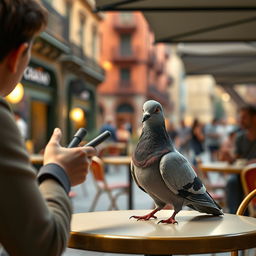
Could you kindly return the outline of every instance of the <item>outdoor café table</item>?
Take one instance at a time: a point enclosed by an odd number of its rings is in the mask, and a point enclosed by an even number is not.
[[[41,165],[43,164],[43,155],[41,154],[31,154],[30,156],[30,160],[32,164],[36,164]]]
[[[133,209],[133,192],[132,194],[133,188],[133,181],[130,169],[131,157],[132,156],[108,156],[106,157],[102,157],[102,161],[106,164],[117,165],[125,165],[127,166],[128,176],[129,191],[128,202],[128,209]]]
[[[218,162],[209,162],[201,163],[199,166],[200,170],[204,172],[218,172],[228,174],[240,174],[245,166],[244,165],[232,164],[227,163],[229,162],[224,162],[220,161]]]
[[[158,219],[152,219],[148,221],[140,221],[128,218],[133,215],[144,215],[151,210],[123,210],[121,211],[107,211],[82,213],[73,215],[71,225],[71,234],[68,246],[72,248],[93,251],[130,254],[160,255],[181,254],[194,254],[224,252],[229,252],[233,250],[255,248],[256,246],[256,218],[227,214],[220,216],[215,216],[203,214],[195,211],[187,211],[183,210],[175,217],[179,224],[157,224],[158,221],[170,217],[172,210],[162,210],[156,214]]]

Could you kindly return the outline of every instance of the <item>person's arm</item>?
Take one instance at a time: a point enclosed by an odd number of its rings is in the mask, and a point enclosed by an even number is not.
[[[233,151],[231,147],[230,150],[223,151],[221,154],[221,158],[220,160],[229,162],[230,164],[234,163],[236,159],[238,159],[241,152],[240,153],[241,145],[241,135],[240,134],[236,135],[234,143],[234,149]]]
[[[0,187],[1,207],[0,230],[0,243],[3,245],[10,255],[42,256],[61,255],[66,246],[69,235],[70,222],[72,209],[68,195],[63,182],[61,178],[48,176],[41,180],[39,187],[36,172],[31,165],[24,144],[13,119],[10,112],[5,105],[1,101],[0,106],[0,117],[1,121],[0,132],[1,136],[0,151]],[[46,172],[51,173],[51,168],[58,168],[60,172],[67,173],[68,169],[61,159],[60,164],[56,163],[54,158],[52,159],[48,156],[47,160],[50,164],[44,167]],[[74,184],[80,180],[80,176],[75,178],[71,177],[70,183]],[[56,148],[55,143],[53,139],[52,144],[52,148]],[[85,159],[85,155],[78,158]],[[66,157],[68,162],[70,160],[74,164],[72,160]],[[78,165],[82,164],[76,160]],[[60,165],[64,165],[65,169]]]
[[[58,182],[52,179],[45,180],[40,186],[40,191],[39,191],[36,177],[36,173],[31,166],[21,137],[9,110],[1,103],[0,110],[0,117],[1,121],[0,132],[2,138],[0,145],[0,187],[1,207],[0,230],[0,241],[10,255],[48,255],[60,255],[66,245],[69,232],[69,226],[71,215],[71,206],[70,201],[66,192]]]

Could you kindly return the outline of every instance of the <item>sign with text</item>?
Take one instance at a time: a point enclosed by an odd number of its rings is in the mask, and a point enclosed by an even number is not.
[[[23,79],[27,81],[32,82],[45,86],[50,86],[51,82],[51,74],[46,70],[42,67],[36,67],[28,66],[25,70],[23,75]]]

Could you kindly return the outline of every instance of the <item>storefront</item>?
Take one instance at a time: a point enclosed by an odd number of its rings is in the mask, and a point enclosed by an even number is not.
[[[78,78],[74,78],[69,82],[68,87],[68,102],[70,117],[68,123],[68,127],[69,135],[70,139],[77,129],[82,127],[86,128],[88,132],[87,138],[94,135],[96,131],[95,130],[95,118],[96,120],[95,111],[95,86],[91,85],[87,83],[82,79]]]
[[[24,89],[24,95],[20,102],[13,106],[14,110],[19,111],[22,117],[27,124],[27,134],[25,139],[31,141],[33,144],[33,150],[36,154],[43,150],[53,130],[56,125],[56,109],[57,104],[56,95],[56,78],[53,70],[34,60],[33,59],[25,70],[21,83]]]

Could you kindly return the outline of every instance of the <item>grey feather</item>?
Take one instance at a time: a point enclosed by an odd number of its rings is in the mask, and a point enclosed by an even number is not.
[[[189,162],[185,157],[176,150],[166,131],[165,127],[163,110],[161,104],[155,101],[151,100],[143,104],[143,126],[142,133],[132,158],[131,168],[134,179],[138,186],[152,197],[158,207],[164,207],[164,205],[171,203],[174,207],[176,213],[180,211],[183,205],[187,205],[193,209],[202,212],[210,214],[219,215],[223,214],[220,207],[212,198],[209,194]]]

